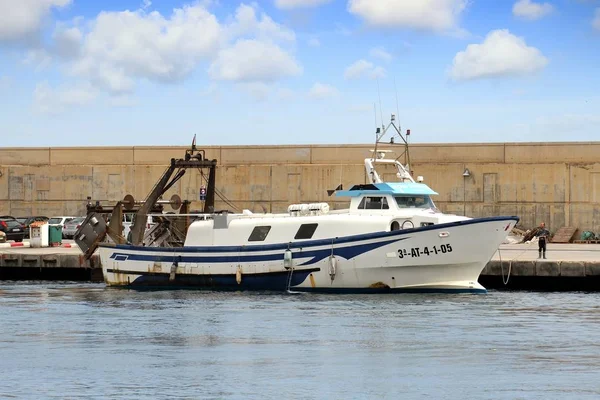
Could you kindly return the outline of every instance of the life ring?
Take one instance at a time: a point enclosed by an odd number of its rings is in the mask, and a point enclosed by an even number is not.
[[[405,220],[402,224],[402,229],[410,229],[414,228],[414,225],[412,221],[410,220]]]

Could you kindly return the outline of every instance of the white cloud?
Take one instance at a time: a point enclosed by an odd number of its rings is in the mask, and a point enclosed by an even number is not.
[[[72,76],[91,82],[95,86],[115,95],[122,95],[133,91],[138,80],[142,79],[162,83],[178,82],[186,78],[204,62],[211,63],[208,69],[210,78],[238,82],[272,82],[281,78],[300,74],[302,69],[291,53],[295,44],[296,36],[294,31],[276,22],[254,5],[240,4],[226,23],[220,23],[214,15],[205,8],[206,1],[193,3],[173,10],[170,16],[164,15],[157,11],[146,11],[152,3],[145,0],[137,11],[101,12],[95,19],[82,23],[77,19],[70,25],[58,24],[52,37],[53,41],[46,52],[34,52],[28,55],[27,62],[44,66],[48,64],[51,54],[66,63],[65,71]],[[242,85],[241,90],[248,91],[247,87]],[[258,93],[255,86],[250,92]]]
[[[257,16],[257,11],[255,7],[249,6],[241,3],[236,10],[235,21],[227,27],[227,34],[233,38],[250,35],[257,39],[265,41],[288,41],[292,42],[296,39],[293,31],[275,22],[267,15],[262,13],[259,19]]]
[[[548,3],[536,3],[529,0],[519,0],[514,4],[512,9],[513,15],[526,19],[532,20],[536,20],[542,17],[551,13],[555,9],[552,5]]]
[[[28,50],[23,61],[24,64],[34,66],[35,71],[39,72],[45,69],[49,66],[52,61],[52,57],[45,49],[41,49]]]
[[[218,80],[226,80],[245,83],[241,87],[255,98],[260,100],[268,95],[264,85],[282,78],[298,75],[302,73],[302,69],[293,56],[279,44],[295,43],[295,35],[293,31],[275,22],[267,15],[263,13],[258,18],[256,6],[241,5],[236,9],[235,20],[225,28],[227,36],[231,39],[237,39],[234,44],[227,47],[221,48],[208,70],[210,78]]]
[[[290,9],[301,8],[316,7],[330,2],[333,0],[275,0],[275,7],[282,9]]]
[[[72,74],[89,80],[113,93],[123,93],[133,90],[136,78],[144,78],[155,81],[168,82],[182,80],[194,69],[200,61],[213,55],[220,45],[222,29],[215,16],[197,4],[173,10],[171,17],[166,18],[156,11],[147,13],[142,10],[117,12],[101,12],[91,24],[91,31],[84,36],[81,56],[70,68]]]
[[[368,73],[369,78],[374,79],[378,79],[385,78],[386,76],[386,70],[382,67],[378,66],[374,68]]]
[[[279,88],[277,91],[276,95],[279,100],[291,100],[295,98],[296,97],[296,93],[291,89],[287,88]]]
[[[221,50],[216,59],[210,66],[208,72],[211,79],[247,82],[257,81],[264,82],[271,82],[283,78],[298,75],[302,73],[302,69],[293,57],[275,44],[252,39],[239,39],[232,47]]]
[[[266,83],[260,82],[244,82],[238,84],[239,89],[240,88],[249,95],[255,100],[262,101],[266,100],[272,92],[272,87]]]
[[[595,9],[595,16],[592,22],[592,24],[593,28],[599,31],[600,31],[600,7]]]
[[[388,62],[392,60],[393,56],[382,47],[380,46],[381,47],[376,47],[371,49],[369,53],[371,57],[378,58],[384,61]]]
[[[320,46],[320,42],[318,38],[316,37],[312,37],[308,39],[307,44],[312,47],[318,47]]]
[[[382,78],[386,76],[386,73],[384,68],[377,66],[370,62],[362,59],[355,62],[346,68],[344,74],[344,78],[348,80],[353,79],[357,79],[363,77],[368,77],[372,79]]]
[[[547,65],[548,61],[537,48],[528,46],[522,38],[513,35],[507,30],[496,30],[489,33],[481,44],[469,44],[465,50],[457,53],[453,61],[453,65],[449,75],[455,80],[465,80],[489,77],[520,75],[531,73],[541,70]]]
[[[28,40],[38,34],[46,16],[50,13],[51,8],[58,8],[67,6],[73,0],[0,0],[0,41],[13,41]]]
[[[111,96],[109,100],[109,104],[113,107],[122,108],[126,108],[133,107],[137,105],[138,105],[138,101],[133,97],[129,95],[119,95],[117,96]]]
[[[53,34],[54,44],[54,50],[56,54],[65,59],[72,59],[78,57],[81,52],[81,46],[83,38],[83,35],[79,28],[75,27],[65,28],[67,27],[58,27]]]
[[[355,79],[360,77],[369,71],[373,69],[373,64],[363,59],[361,59],[352,64],[345,69],[344,75],[345,79]]]
[[[349,12],[363,19],[372,26],[387,27],[401,27],[442,32],[456,29],[460,15],[467,5],[468,0],[355,0],[349,0],[348,7]]]
[[[44,114],[56,114],[65,111],[66,108],[73,106],[80,106],[88,104],[96,98],[97,92],[91,85],[87,84],[68,86],[63,86],[56,88],[51,87],[48,82],[42,82],[37,84],[33,94],[34,100],[34,111]]]
[[[328,84],[324,84],[319,82],[316,82],[309,91],[309,97],[313,99],[323,99],[327,98],[336,97],[339,93],[337,89],[333,86]]]

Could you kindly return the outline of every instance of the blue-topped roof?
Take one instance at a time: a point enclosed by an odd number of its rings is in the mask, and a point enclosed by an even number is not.
[[[378,183],[371,185],[367,185],[363,188],[355,186],[349,190],[336,191],[335,195],[339,197],[356,197],[362,195],[381,195],[385,194],[400,195],[437,195],[438,193],[434,191],[425,184],[421,183],[405,182],[387,182],[385,183]]]

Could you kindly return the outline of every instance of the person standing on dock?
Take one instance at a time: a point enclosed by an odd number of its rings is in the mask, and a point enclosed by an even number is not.
[[[546,259],[546,250],[547,240],[550,234],[550,232],[546,229],[545,224],[543,221],[540,225],[538,232],[536,233],[536,237],[538,237],[539,250],[539,254],[538,258],[542,258]]]

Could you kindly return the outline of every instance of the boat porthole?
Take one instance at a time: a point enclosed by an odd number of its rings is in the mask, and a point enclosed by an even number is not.
[[[409,229],[414,228],[414,224],[409,220],[405,220],[402,225],[402,229]]]
[[[391,225],[391,226],[390,230],[392,231],[396,231],[400,229],[400,225],[399,225],[398,221],[393,221]]]

